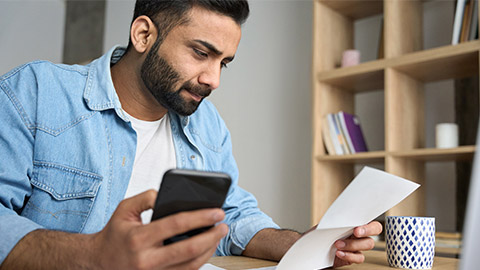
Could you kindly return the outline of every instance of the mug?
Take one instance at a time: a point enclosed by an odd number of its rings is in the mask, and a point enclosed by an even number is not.
[[[429,217],[394,216],[387,216],[385,233],[387,257],[389,265],[393,267],[409,269],[432,269],[435,250],[435,217]]]

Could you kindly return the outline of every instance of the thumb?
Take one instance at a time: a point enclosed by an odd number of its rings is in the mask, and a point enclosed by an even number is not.
[[[141,193],[137,195],[124,200],[120,203],[117,209],[119,215],[125,218],[130,218],[139,219],[141,213],[146,210],[153,209],[157,195],[157,191],[152,189]]]

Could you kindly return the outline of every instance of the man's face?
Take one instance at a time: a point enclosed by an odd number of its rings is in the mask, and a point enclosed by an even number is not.
[[[189,23],[177,26],[170,31],[161,44],[157,40],[148,53],[141,69],[141,77],[146,87],[163,107],[183,115],[190,115],[196,110],[203,99],[219,86],[220,75],[222,67],[232,61],[242,34],[239,26],[229,17],[199,8],[193,7],[188,14],[189,18]]]

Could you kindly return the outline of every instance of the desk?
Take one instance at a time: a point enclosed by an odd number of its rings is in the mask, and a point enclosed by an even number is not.
[[[264,267],[273,266],[277,265],[277,262],[251,258],[242,256],[226,256],[224,257],[214,257],[210,258],[208,262],[218,267],[230,270],[239,270]]]
[[[213,257],[208,261],[213,265],[230,270],[235,270],[264,267],[276,265],[275,262],[250,258],[241,256],[230,256],[228,257]],[[383,269],[387,270],[400,269],[398,268],[392,268],[388,266],[385,251],[368,251],[364,253],[366,257],[365,263],[361,264],[356,264],[339,268],[342,270],[353,270],[351,269],[360,270],[379,270]],[[432,270],[453,270],[458,269],[458,264],[459,260],[454,258],[435,257]]]

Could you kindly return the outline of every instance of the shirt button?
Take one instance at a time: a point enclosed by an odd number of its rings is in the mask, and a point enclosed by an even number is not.
[[[195,159],[195,155],[191,155],[190,157],[192,160]]]

